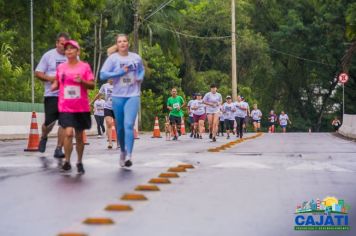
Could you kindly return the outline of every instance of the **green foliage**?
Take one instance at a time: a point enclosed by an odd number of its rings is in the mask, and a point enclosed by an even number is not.
[[[142,123],[142,129],[147,131],[151,131],[153,128],[154,124],[154,120],[156,116],[161,120],[160,124],[162,124],[164,117],[163,109],[164,103],[163,97],[162,95],[158,95],[153,92],[149,89],[142,92],[141,97],[141,105],[142,117],[141,115]]]

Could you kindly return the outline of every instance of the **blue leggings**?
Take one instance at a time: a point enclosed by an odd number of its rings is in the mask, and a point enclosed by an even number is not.
[[[139,107],[140,99],[139,95],[136,97],[112,97],[113,107],[116,123],[117,130],[116,130],[120,145],[121,152],[127,152],[127,155],[131,156],[133,150],[134,140],[134,126]]]

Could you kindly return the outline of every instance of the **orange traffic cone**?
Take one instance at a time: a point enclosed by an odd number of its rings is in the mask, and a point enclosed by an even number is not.
[[[38,126],[37,122],[36,113],[34,112],[32,112],[32,117],[31,121],[30,132],[28,141],[28,145],[27,149],[24,149],[24,151],[38,151],[39,141],[39,137]]]
[[[184,121],[184,117],[182,117],[181,129],[181,133],[182,135],[186,135],[185,126]]]
[[[113,122],[112,131],[112,141],[117,141],[117,135],[115,126],[115,122]]]
[[[160,132],[158,117],[156,115],[155,120],[153,134],[152,138],[162,138]]]

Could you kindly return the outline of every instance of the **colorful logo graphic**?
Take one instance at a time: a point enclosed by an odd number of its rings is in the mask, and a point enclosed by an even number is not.
[[[295,218],[295,230],[335,230],[339,231],[346,230],[350,230],[349,222],[348,213],[351,207],[346,204],[344,200],[338,199],[335,197],[327,197],[322,200],[318,199],[309,201],[304,201],[301,205],[297,205],[295,213],[297,215]]]

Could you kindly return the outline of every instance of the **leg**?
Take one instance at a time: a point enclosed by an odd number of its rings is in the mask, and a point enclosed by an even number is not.
[[[104,118],[104,116],[99,116],[99,126],[101,127],[102,133],[105,133]]]
[[[122,153],[126,153],[125,139],[124,122],[124,106],[126,102],[127,98],[123,98],[113,97],[113,109],[115,116],[117,137],[118,137]],[[108,127],[106,132],[111,133],[111,129],[110,131]]]
[[[107,134],[109,145],[110,146],[112,147],[112,132],[113,122],[114,122],[112,117],[108,116],[105,117],[105,118],[107,129]]]
[[[210,132],[209,138],[212,138],[213,128],[213,114],[209,114],[207,115],[209,130],[209,134]]]
[[[213,137],[214,139],[218,131],[219,117],[216,113],[214,114],[212,114],[212,125],[213,131],[212,129],[213,133]]]
[[[84,150],[83,135],[84,130],[75,130],[76,145],[77,157],[78,155],[77,163],[82,163],[82,159]]]
[[[125,138],[125,142],[127,149],[127,157],[131,157],[133,151],[134,141],[134,126],[139,107],[140,99],[140,97],[132,97],[130,98],[129,98],[124,106],[124,126]]]
[[[65,135],[64,138],[64,142],[65,160],[66,162],[70,162],[70,159],[73,148],[73,143],[72,143],[74,132],[74,128],[72,127],[66,127],[64,130]],[[82,140],[81,141],[82,143]]]
[[[100,118],[98,115],[94,115],[97,126],[97,129],[98,135],[101,135]]]

